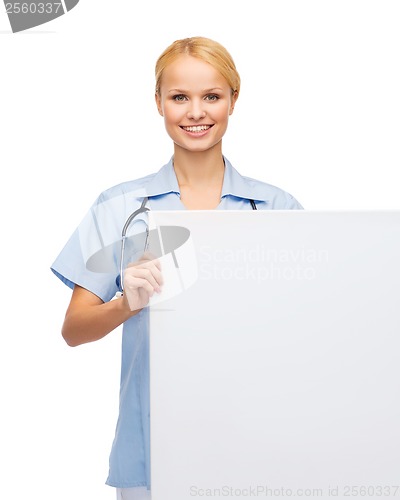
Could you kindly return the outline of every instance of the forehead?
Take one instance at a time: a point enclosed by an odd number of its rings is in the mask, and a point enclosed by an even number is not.
[[[162,77],[161,86],[166,90],[173,88],[208,89],[216,87],[229,88],[228,83],[221,73],[210,64],[198,58],[187,55],[181,55],[167,66],[164,70]]]

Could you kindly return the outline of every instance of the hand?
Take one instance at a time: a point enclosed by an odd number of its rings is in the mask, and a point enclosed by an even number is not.
[[[160,293],[163,282],[161,271],[161,263],[149,253],[145,253],[139,260],[128,265],[124,271],[123,282],[123,297],[132,312],[145,307],[155,292]]]

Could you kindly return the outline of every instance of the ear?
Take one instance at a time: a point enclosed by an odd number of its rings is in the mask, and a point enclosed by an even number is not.
[[[156,92],[155,97],[156,103],[158,111],[161,116],[163,116],[163,113],[161,103],[160,95],[157,93]]]
[[[232,94],[230,107],[229,114],[230,115],[232,115],[238,96],[238,92],[236,91],[235,90],[233,94]]]

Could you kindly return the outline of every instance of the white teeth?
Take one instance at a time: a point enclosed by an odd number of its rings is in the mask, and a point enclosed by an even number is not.
[[[200,125],[202,126],[198,126],[182,127],[182,128],[187,131],[192,132],[199,132],[204,131],[210,128],[210,125]]]

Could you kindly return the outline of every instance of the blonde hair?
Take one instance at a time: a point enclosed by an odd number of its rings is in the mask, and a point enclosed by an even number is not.
[[[174,41],[170,46],[168,46],[157,60],[155,70],[156,86],[155,91],[159,96],[162,76],[163,72],[167,66],[173,62],[180,56],[186,54],[200,59],[210,64],[225,78],[231,88],[233,93],[239,94],[240,88],[240,78],[234,62],[230,54],[220,43],[205,37],[192,37]]]

